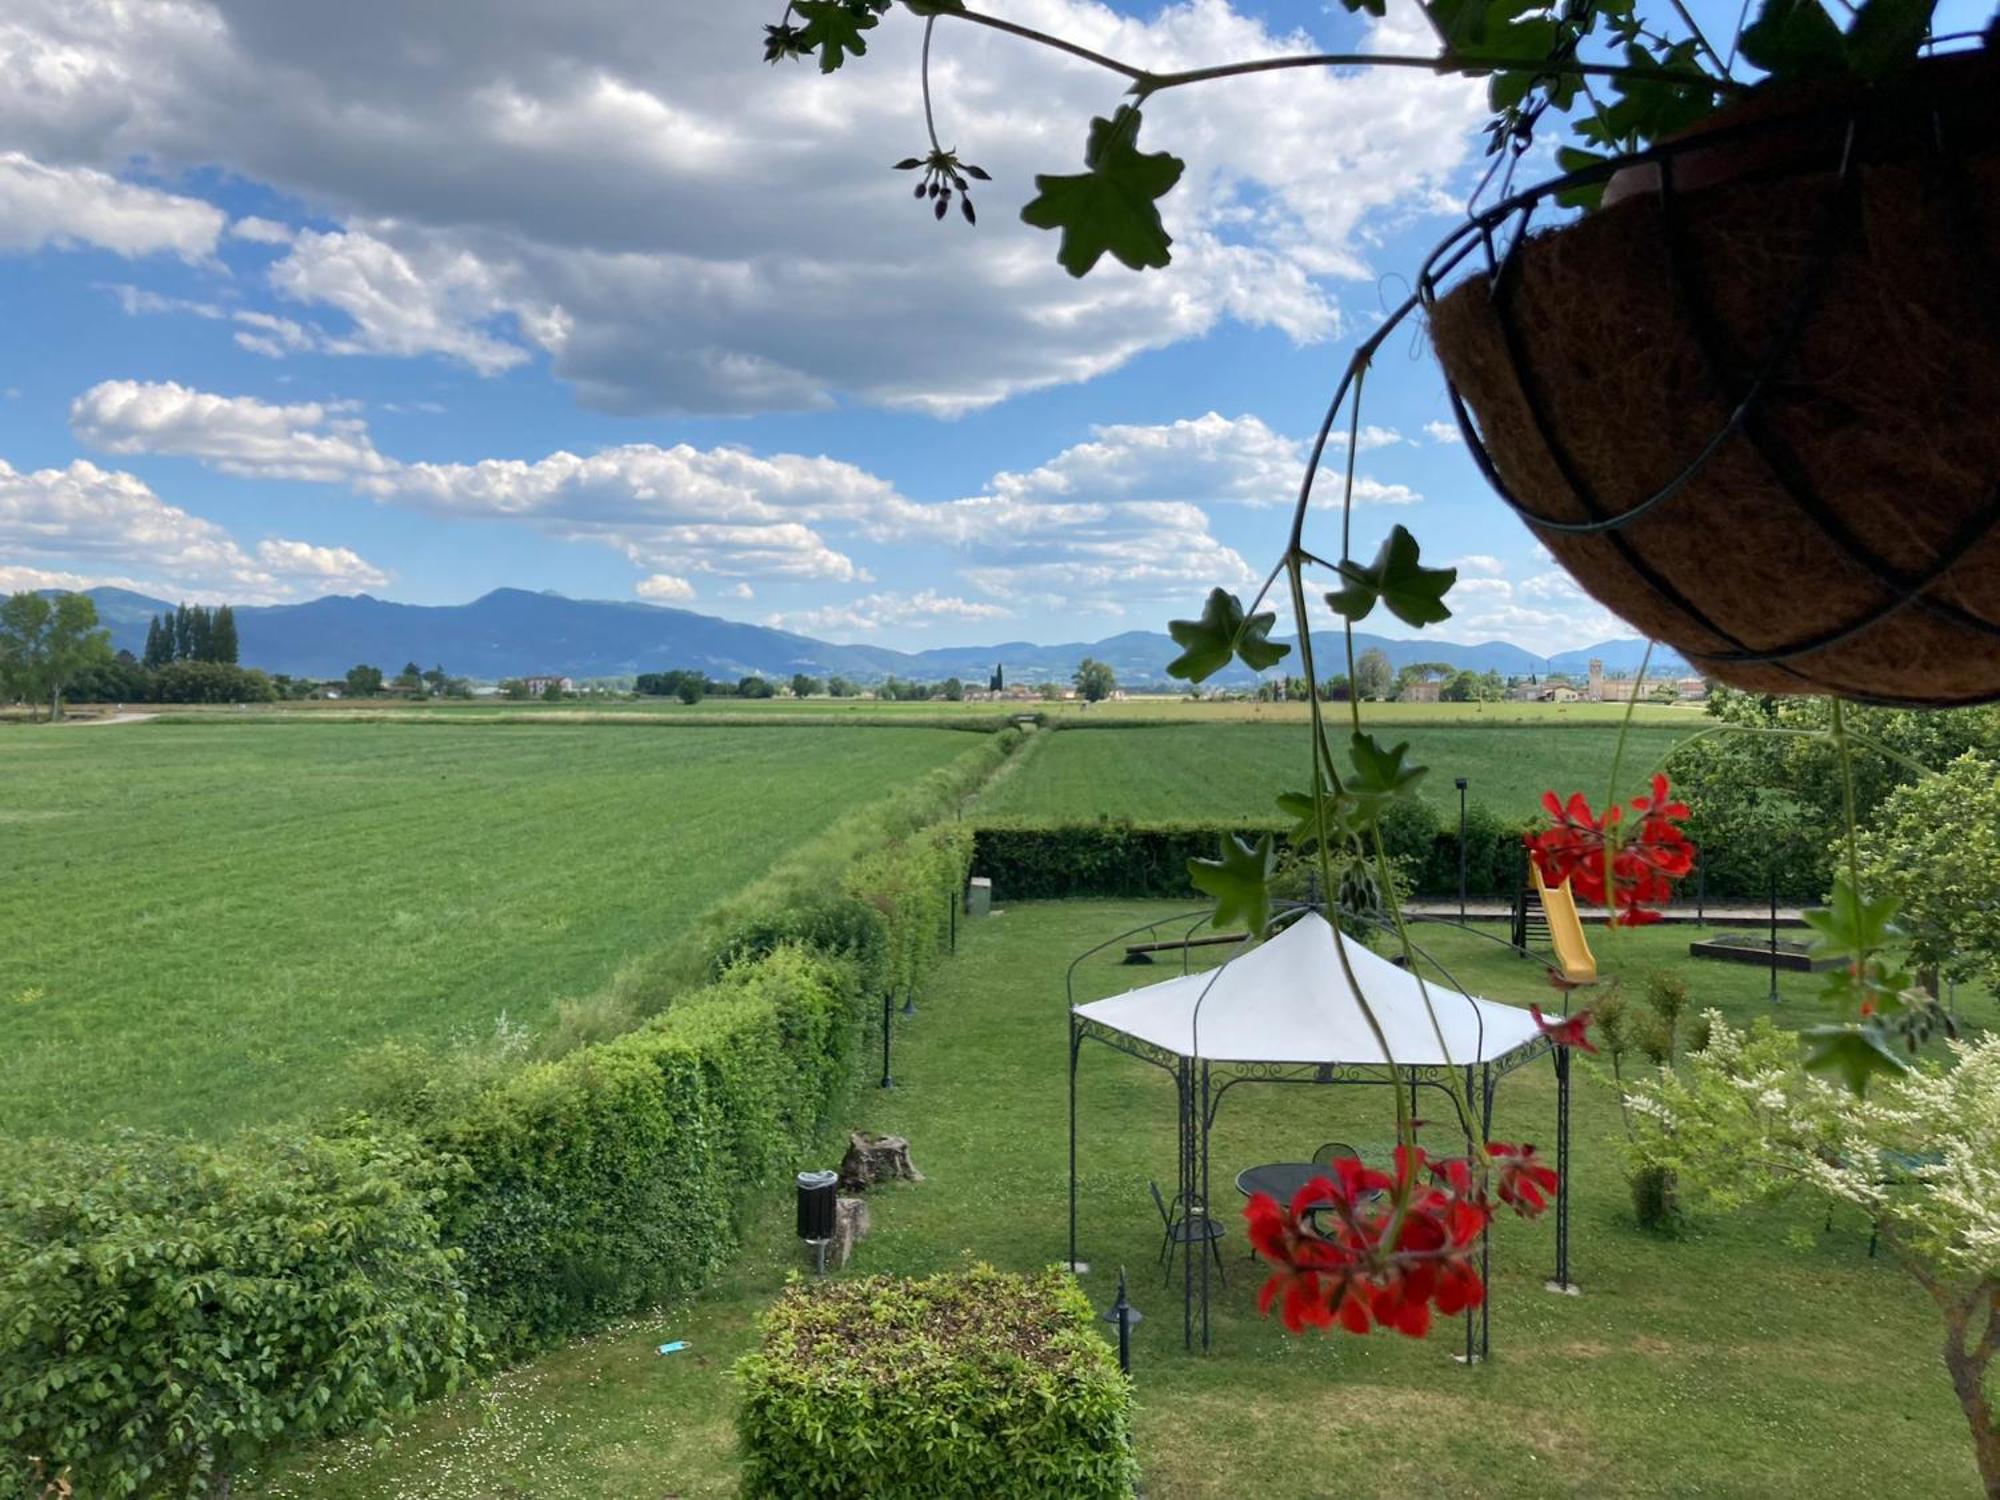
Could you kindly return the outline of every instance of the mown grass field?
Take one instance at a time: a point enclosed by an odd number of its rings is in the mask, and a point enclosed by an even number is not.
[[[1046,823],[1097,819],[1276,822],[1275,791],[1306,784],[1310,740],[1304,723],[1223,723],[1059,731],[979,801],[977,814],[982,822]],[[1456,810],[1455,776],[1468,778],[1468,798],[1507,818],[1532,816],[1545,789],[1584,790],[1597,805],[1608,787],[1619,725],[1602,720],[1513,726],[1443,721],[1380,727],[1384,743],[1410,742],[1410,762],[1430,767],[1420,792],[1437,808]],[[1702,728],[1703,720],[1683,713],[1674,724],[1635,725],[1628,737],[1622,772],[1628,792],[1677,742]],[[1344,749],[1344,731],[1334,739]]]
[[[1728,1500],[1976,1494],[1969,1439],[1939,1360],[1939,1319],[1926,1298],[1887,1258],[1869,1259],[1867,1223],[1807,1206],[1698,1217],[1680,1239],[1637,1229],[1618,1158],[1622,1129],[1611,1085],[1587,1060],[1575,1092],[1572,1269],[1581,1297],[1546,1294],[1554,1226],[1502,1218],[1496,1234],[1491,1362],[1468,1370],[1451,1362],[1455,1327],[1417,1343],[1389,1335],[1292,1338],[1260,1318],[1229,1181],[1241,1166],[1302,1155],[1334,1137],[1378,1154],[1394,1130],[1387,1098],[1370,1088],[1243,1088],[1227,1098],[1214,1137],[1215,1200],[1232,1208],[1212,1354],[1182,1352],[1180,1306],[1155,1269],[1160,1228],[1145,1184],[1174,1179],[1172,1085],[1165,1075],[1107,1049],[1086,1048],[1081,1075],[1081,1240],[1093,1302],[1108,1306],[1121,1263],[1146,1320],[1134,1333],[1139,1452],[1146,1495],[1163,1500],[1246,1496],[1724,1497]],[[752,1345],[753,1321],[800,1259],[787,1199],[773,1199],[752,1220],[740,1266],[713,1291],[479,1384],[400,1423],[389,1443],[321,1446],[236,1489],[239,1494],[333,1500],[734,1496],[732,1361]],[[921,1273],[976,1258],[1018,1270],[1065,1256],[1065,965],[1090,944],[1181,907],[1076,902],[1022,907],[961,927],[961,947],[897,1031],[894,1092],[865,1091],[854,1104],[854,1126],[905,1134],[928,1181],[872,1194],[873,1229],[852,1270]],[[1671,964],[1689,979],[1696,1007],[1717,1006],[1739,1024],[1768,1011],[1763,972],[1685,958],[1686,929],[1592,934],[1606,970],[1635,976]],[[1473,936],[1427,927],[1421,936],[1469,989],[1518,1003],[1548,998],[1539,968]],[[1509,1076],[1498,1091],[1495,1136],[1552,1144],[1555,1086],[1544,1062]],[[1080,996],[1110,993],[1173,972],[1102,963],[1085,967]],[[1795,1026],[1818,1020],[1811,976],[1785,975],[1778,1018]],[[1995,1006],[1985,998],[1961,1006],[1966,1021],[1992,1025]],[[687,1352],[661,1359],[656,1344],[688,1339]]]
[[[215,1131],[341,1101],[351,1055],[388,1037],[434,1040],[545,1020],[561,999],[591,994],[625,961],[669,941],[693,915],[761,873],[782,853],[860,804],[885,796],[971,747],[969,736],[945,730],[788,727],[635,733],[584,725],[301,723],[0,727],[0,1028],[7,1065],[0,1073],[0,1132],[69,1134],[119,1124]]]

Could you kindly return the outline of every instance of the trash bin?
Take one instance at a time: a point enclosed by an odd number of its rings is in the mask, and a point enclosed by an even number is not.
[[[972,877],[968,886],[966,908],[968,915],[974,917],[985,917],[991,915],[993,895],[992,882],[989,877]]]
[[[810,1243],[831,1241],[834,1234],[837,1174],[831,1170],[797,1173],[797,1233],[799,1238]]]

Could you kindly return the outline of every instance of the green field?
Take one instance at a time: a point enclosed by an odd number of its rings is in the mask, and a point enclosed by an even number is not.
[[[0,1132],[70,1132],[124,1124],[213,1131],[341,1100],[353,1051],[392,1036],[431,1040],[491,1032],[500,1016],[532,1028],[562,1000],[596,991],[623,962],[669,941],[696,913],[767,869],[776,857],[853,807],[889,794],[972,747],[970,736],[945,730],[790,727],[633,732],[582,725],[307,723],[283,722],[0,729],[0,1027],[8,1065],[0,1077]]]
[[[1389,1334],[1292,1337],[1254,1312],[1259,1276],[1231,1211],[1212,1354],[1182,1352],[1179,1296],[1163,1288],[1156,1261],[1161,1229],[1145,1184],[1175,1178],[1172,1083],[1164,1074],[1106,1048],[1087,1048],[1081,1069],[1081,1240],[1093,1303],[1108,1306],[1122,1264],[1145,1319],[1133,1337],[1143,1491],[1158,1500],[1247,1496],[1726,1497],[1970,1496],[1979,1490],[1966,1429],[1939,1359],[1940,1320],[1924,1294],[1886,1255],[1871,1260],[1864,1216],[1806,1206],[1699,1216],[1682,1239],[1659,1238],[1636,1227],[1617,1155],[1622,1136],[1610,1082],[1586,1059],[1574,1100],[1572,1267],[1581,1297],[1547,1294],[1554,1225],[1502,1216],[1496,1230],[1490,1362],[1470,1370],[1452,1363],[1453,1327],[1418,1343]],[[236,1489],[263,1497],[592,1500],[604,1496],[728,1497],[737,1494],[730,1362],[752,1345],[752,1322],[800,1260],[789,1199],[774,1196],[753,1219],[740,1265],[711,1292],[577,1343],[400,1420],[391,1442],[324,1445]],[[1011,1270],[1041,1267],[1065,1256],[1065,965],[1087,946],[1176,907],[1077,902],[1022,906],[961,928],[960,953],[931,981],[916,1016],[899,1025],[894,1092],[864,1091],[852,1125],[905,1134],[928,1181],[871,1193],[873,1229],[852,1270],[922,1273],[980,1258]],[[1345,1138],[1379,1158],[1394,1122],[1379,1089],[1271,1087],[1233,1092],[1220,1112],[1213,1154],[1219,1204],[1236,1169]],[[1606,968],[1635,975],[1670,963],[1688,978],[1697,1007],[1716,1005],[1739,1024],[1769,1010],[1761,971],[1687,960],[1685,928],[1591,935]],[[1468,988],[1517,1003],[1548,999],[1540,968],[1472,935],[1427,927],[1424,938]],[[1552,1145],[1554,1082],[1542,1062],[1505,1078],[1498,1092],[1494,1135]],[[1812,976],[1785,975],[1778,1018],[1796,1026],[1820,1020]],[[1084,967],[1080,999],[1163,976],[1106,961]],[[1991,1001],[1960,1006],[1968,1023],[1993,1024]],[[653,1352],[667,1338],[691,1344],[671,1360]]]
[[[1219,723],[1057,732],[1013,773],[998,781],[977,807],[980,821],[1030,823],[1109,819],[1260,823],[1277,820],[1273,802],[1279,790],[1306,784],[1310,740],[1304,724]],[[1410,741],[1412,762],[1431,768],[1420,790],[1438,808],[1456,807],[1455,776],[1467,777],[1469,798],[1508,818],[1532,816],[1545,789],[1583,790],[1599,804],[1609,784],[1619,726],[1605,721],[1525,726],[1481,725],[1447,722],[1381,728],[1385,742]],[[1702,727],[1701,719],[1682,714],[1678,726],[1642,724],[1629,732],[1623,770],[1627,791],[1677,742]]]

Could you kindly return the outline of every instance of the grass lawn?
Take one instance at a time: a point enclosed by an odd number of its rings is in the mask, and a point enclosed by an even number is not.
[[[1226,722],[1057,733],[1014,773],[998,781],[978,805],[981,822],[1036,823],[1099,819],[1277,822],[1272,789],[1305,784],[1309,736],[1300,724]],[[1597,719],[1532,725],[1477,725],[1447,720],[1382,727],[1386,744],[1408,739],[1412,762],[1431,768],[1420,790],[1436,808],[1456,810],[1455,776],[1468,777],[1470,799],[1509,819],[1534,815],[1554,773],[1564,780],[1559,791],[1586,790],[1594,805],[1603,802],[1619,728],[1612,722]],[[1706,722],[1685,713],[1674,725],[1635,725],[1628,738],[1623,776],[1629,788],[1680,740]]]
[[[0,1014],[8,1065],[0,1074],[0,1131],[69,1134],[112,1123],[212,1131],[340,1099],[347,1056],[389,1036],[437,1039],[507,1018],[533,1026],[559,1001],[595,991],[623,961],[669,940],[689,917],[762,872],[781,853],[859,803],[884,796],[973,747],[969,736],[944,730],[767,728],[650,734],[578,727],[290,722],[0,729]]]
[[[1104,1048],[1086,1049],[1082,1074],[1082,1235],[1093,1301],[1108,1305],[1120,1262],[1147,1317],[1135,1336],[1139,1447],[1148,1497],[1323,1496],[1849,1496],[1974,1494],[1970,1441],[1938,1360],[1938,1319],[1914,1283],[1887,1261],[1867,1258],[1868,1227],[1850,1212],[1829,1232],[1810,1208],[1703,1219],[1678,1241],[1651,1237],[1634,1226],[1617,1160],[1619,1117],[1608,1084],[1580,1077],[1575,1097],[1573,1267],[1584,1296],[1546,1294],[1554,1226],[1505,1218],[1496,1233],[1492,1362],[1467,1370],[1449,1360],[1455,1326],[1417,1343],[1389,1335],[1292,1338],[1254,1313],[1257,1274],[1233,1218],[1212,1354],[1182,1352],[1179,1309],[1154,1268],[1160,1228],[1145,1183],[1174,1177],[1171,1087],[1163,1074]],[[323,1446],[237,1490],[273,1498],[731,1496],[735,1485],[729,1363],[751,1344],[751,1321],[799,1259],[786,1201],[763,1205],[734,1276],[704,1296],[559,1352],[418,1412],[386,1443]],[[928,1183],[879,1192],[855,1271],[923,1272],[977,1258],[1020,1270],[1064,1256],[1065,1094],[1063,972],[1073,954],[1127,926],[1180,908],[1080,902],[1021,906],[961,929],[960,949],[898,1032],[895,1091],[858,1094],[852,1123],[907,1134]],[[1329,1137],[1381,1148],[1394,1126],[1379,1089],[1244,1088],[1226,1102],[1215,1134],[1214,1169],[1222,1185],[1243,1165],[1304,1154]],[[1622,973],[1680,964],[1697,999],[1741,1021],[1767,1010],[1762,971],[1685,960],[1686,929],[1604,935],[1599,959]],[[1536,968],[1476,938],[1431,927],[1425,939],[1470,988],[1510,1001],[1547,998]],[[1554,1083],[1545,1062],[1509,1076],[1499,1092],[1495,1134],[1552,1145]],[[1172,973],[1102,962],[1085,969],[1082,995],[1105,994]],[[1813,1020],[1810,976],[1784,976],[1781,1018]],[[653,1346],[670,1337],[692,1341],[688,1352],[661,1359]],[[1982,998],[1967,1019],[1990,1025],[1994,1006]]]

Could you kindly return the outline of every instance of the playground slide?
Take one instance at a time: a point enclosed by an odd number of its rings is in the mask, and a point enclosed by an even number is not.
[[[1568,881],[1554,888],[1547,886],[1531,859],[1529,867],[1546,916],[1552,944],[1565,979],[1574,984],[1594,984],[1598,977],[1595,959],[1586,940]]]

